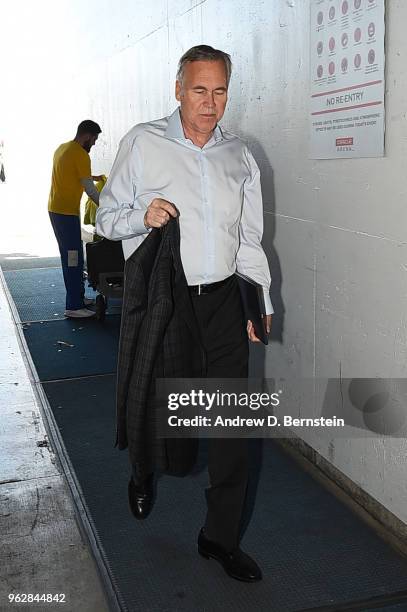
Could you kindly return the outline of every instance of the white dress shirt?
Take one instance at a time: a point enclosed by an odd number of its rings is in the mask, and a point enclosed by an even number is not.
[[[259,169],[247,146],[236,136],[217,126],[210,140],[201,149],[185,137],[178,108],[171,116],[133,127],[123,138],[107,182],[100,195],[100,202],[96,218],[96,233],[112,240],[123,240],[123,249],[126,260],[149,234],[144,225],[144,216],[147,208],[154,198],[162,198],[174,204],[179,212],[181,258],[188,285],[207,284],[223,280],[237,271],[253,279],[263,286],[267,315],[273,312],[269,292],[271,279],[267,260],[261,245],[263,226],[263,212]]]

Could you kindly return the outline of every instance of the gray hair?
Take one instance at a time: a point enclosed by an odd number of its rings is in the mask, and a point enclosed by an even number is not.
[[[179,61],[176,79],[181,83],[183,79],[185,67],[187,63],[197,61],[223,61],[225,68],[227,83],[228,86],[232,71],[232,64],[230,55],[225,52],[213,48],[213,47],[205,45],[199,45],[193,47],[186,51]]]

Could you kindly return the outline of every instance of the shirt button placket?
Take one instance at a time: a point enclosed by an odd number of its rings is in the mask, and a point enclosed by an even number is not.
[[[214,270],[214,261],[215,257],[214,248],[214,236],[213,217],[212,219],[213,212],[210,205],[209,200],[208,186],[207,163],[205,151],[201,151],[201,168],[202,176],[203,196],[204,208],[205,230],[206,238],[205,242],[206,254],[205,261],[206,259],[206,270],[209,280],[213,280]]]
[[[199,159],[201,179],[202,197],[202,206],[204,221],[204,258],[205,266],[204,270],[205,280],[207,280],[210,272],[208,262],[209,264],[209,228],[208,209],[207,190],[205,170],[205,163],[204,152],[201,150],[199,154]]]

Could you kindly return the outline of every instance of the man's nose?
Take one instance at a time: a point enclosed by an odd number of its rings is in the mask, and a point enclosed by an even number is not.
[[[216,106],[214,94],[209,92],[208,91],[205,101],[206,105],[210,107],[214,107]]]

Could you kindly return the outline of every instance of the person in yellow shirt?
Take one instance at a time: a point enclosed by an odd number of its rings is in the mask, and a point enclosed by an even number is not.
[[[95,313],[85,307],[94,301],[84,298],[83,267],[83,247],[81,239],[80,210],[80,202],[84,190],[97,205],[99,201],[99,194],[93,182],[100,180],[102,176],[92,176],[89,152],[91,148],[95,143],[101,130],[100,126],[92,120],[85,120],[79,124],[75,138],[69,142],[61,144],[54,153],[51,186],[48,204],[48,209],[51,222],[59,248],[66,291],[66,305],[65,316],[71,318],[79,318],[92,317]]]

